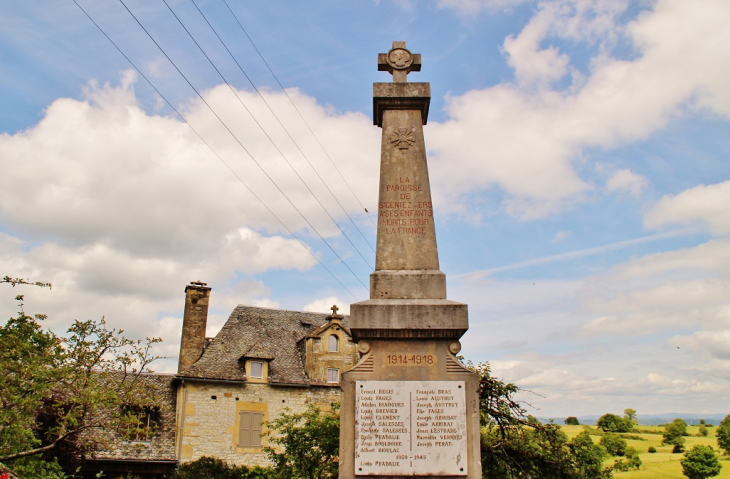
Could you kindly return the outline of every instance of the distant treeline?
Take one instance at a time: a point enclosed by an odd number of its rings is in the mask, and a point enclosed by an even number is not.
[[[690,426],[698,426],[703,418],[706,424],[718,425],[727,414],[715,414],[701,415],[665,414],[658,416],[644,416],[638,415],[637,420],[639,425],[652,426],[666,425],[676,418],[681,418]],[[595,426],[597,419],[601,416],[582,416],[577,418],[581,425],[591,425]],[[556,418],[543,418],[538,418],[541,423],[548,423],[552,420],[554,423],[562,425],[566,418],[562,417]]]

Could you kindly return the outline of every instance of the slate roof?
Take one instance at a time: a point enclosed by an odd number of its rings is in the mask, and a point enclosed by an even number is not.
[[[206,349],[200,359],[178,374],[179,377],[241,381],[245,381],[245,372],[242,357],[269,359],[269,373],[268,380],[270,384],[308,385],[303,354],[297,343],[309,334],[328,323],[328,314],[272,309],[239,305],[234,309],[226,323]],[[345,316],[341,321],[345,327],[349,327],[349,316]]]

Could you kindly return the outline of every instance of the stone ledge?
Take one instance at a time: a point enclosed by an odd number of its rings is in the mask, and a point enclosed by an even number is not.
[[[382,128],[383,118],[383,112],[386,110],[420,110],[423,124],[427,123],[428,112],[430,104],[430,83],[373,83],[373,116],[374,124]]]
[[[400,338],[409,339],[429,337],[437,337],[443,339],[459,339],[468,329],[468,305],[444,299],[372,299],[352,304],[350,309],[351,329],[354,339],[358,340],[368,338]]]

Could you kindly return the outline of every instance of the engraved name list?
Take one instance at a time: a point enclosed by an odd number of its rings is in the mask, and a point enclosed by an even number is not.
[[[355,460],[356,475],[419,475],[428,473],[438,475],[466,475],[467,453],[464,381],[356,381]]]

